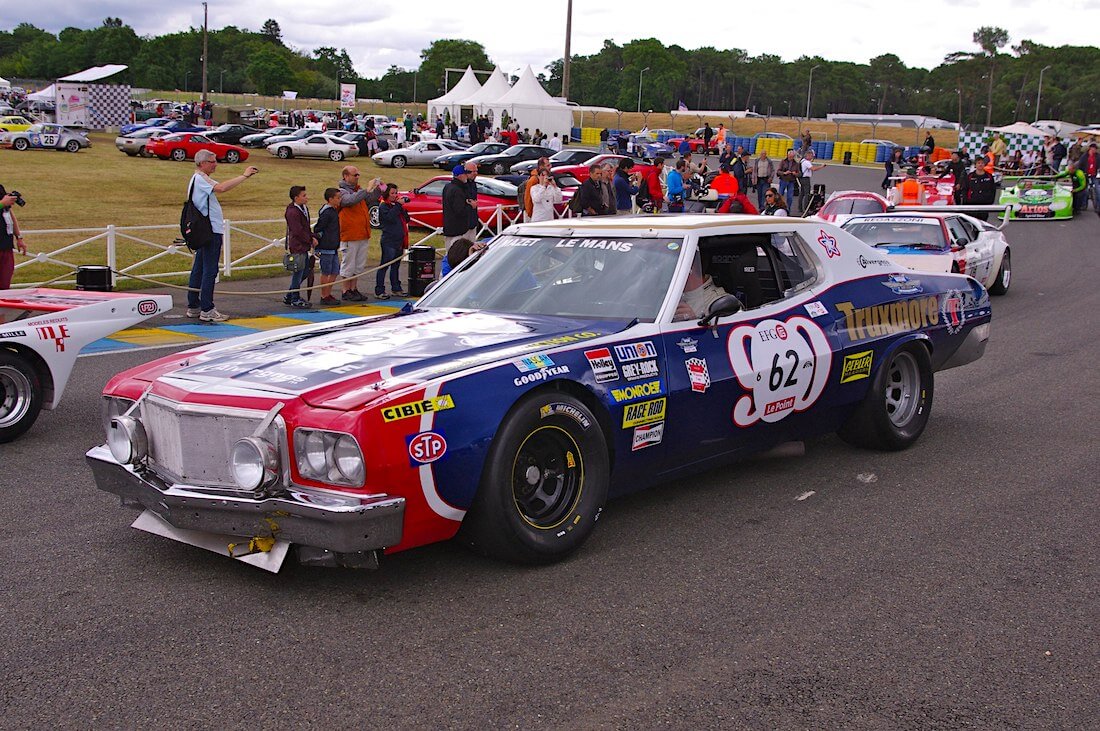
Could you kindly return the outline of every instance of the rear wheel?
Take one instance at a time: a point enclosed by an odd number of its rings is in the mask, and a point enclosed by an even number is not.
[[[908,343],[897,348],[886,363],[880,366],[864,399],[838,433],[846,441],[854,445],[886,451],[897,451],[911,446],[919,437],[927,423],[933,401],[934,385],[930,354],[926,347],[918,343]]]
[[[492,169],[494,175],[503,175],[506,171],[506,166],[502,163],[498,162],[493,164]]]
[[[20,151],[26,151],[29,147],[29,143],[26,139],[22,138],[16,138],[12,143],[14,149]]]
[[[989,289],[990,294],[995,295],[1003,295],[1007,293],[1011,280],[1011,265],[1010,250],[1006,248],[1002,260],[996,279],[991,285]]]
[[[277,156],[282,159],[288,159],[293,156],[291,150],[287,147],[281,147],[277,149]]]
[[[339,150],[331,150],[328,156],[330,160],[337,162],[343,161],[344,157],[344,153]]]
[[[180,161],[184,161],[187,159],[187,155],[186,151],[182,148],[176,148],[171,151],[170,155],[171,159],[178,162]]]
[[[400,155],[396,155],[392,160],[393,167],[398,168],[404,168],[407,163],[406,157]]]
[[[576,550],[592,532],[606,499],[609,480],[609,459],[606,439],[597,419],[582,401],[561,392],[542,390],[521,401],[504,421],[490,449],[478,492],[459,533],[473,549],[494,557],[514,562],[531,564],[556,562]]]
[[[240,153],[236,150],[231,150],[226,151],[225,159],[227,163],[234,164],[240,162]]]
[[[69,153],[77,153],[80,149],[80,144],[75,140],[70,140],[66,143],[65,148]]]
[[[12,441],[27,431],[36,419],[41,409],[42,401],[42,390],[37,372],[24,358],[10,351],[0,350],[0,443]]]

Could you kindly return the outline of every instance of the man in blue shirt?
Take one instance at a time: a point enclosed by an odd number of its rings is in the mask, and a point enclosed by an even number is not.
[[[677,161],[673,170],[668,173],[666,180],[668,199],[668,212],[682,212],[684,209],[684,182],[683,177],[687,164],[685,160],[682,158]]]

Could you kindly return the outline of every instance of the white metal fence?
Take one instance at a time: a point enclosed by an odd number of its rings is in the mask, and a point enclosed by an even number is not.
[[[31,251],[40,248],[35,241],[64,241],[48,251],[34,252],[15,266],[17,281],[21,270],[34,271],[34,267],[59,267],[73,274],[82,265],[105,265],[122,275],[131,274],[157,279],[189,275],[193,254],[179,237],[179,225],[117,226],[113,224],[98,228],[22,230]],[[280,270],[285,238],[271,236],[272,229],[285,227],[283,219],[232,221],[225,218],[221,274],[229,278],[236,271],[269,269]],[[521,208],[517,205],[497,205],[479,208],[479,219],[483,219],[476,234],[478,238],[498,234],[521,218]],[[442,217],[442,210],[411,214],[411,225],[428,231],[418,243],[442,247],[442,226],[431,225],[434,220]],[[42,286],[46,284],[75,284],[75,278],[64,273],[58,277],[14,284],[15,288]]]

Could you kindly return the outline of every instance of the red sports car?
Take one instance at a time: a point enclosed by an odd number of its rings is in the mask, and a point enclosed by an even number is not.
[[[410,215],[412,227],[427,228],[436,228],[442,226],[442,197],[444,186],[453,179],[449,176],[436,176],[411,191],[400,192],[399,196],[409,200],[402,204]],[[497,179],[479,176],[476,181],[478,193],[479,219],[484,223],[489,222],[496,213],[496,206],[509,206],[504,211],[511,221],[517,214],[517,199],[518,191],[515,185]],[[379,224],[377,206],[370,209],[371,226],[377,228]]]
[[[704,146],[704,139],[695,137],[678,137],[667,140],[666,143],[674,149],[678,150],[680,143],[686,139],[690,147],[691,153],[697,153],[702,151]],[[709,148],[712,151],[716,151],[718,146],[716,137],[711,137]]]
[[[633,158],[616,154],[600,154],[579,165],[556,166],[551,169],[555,174],[562,173],[569,173],[582,183],[589,178],[589,166],[596,164],[602,165],[609,163],[617,167],[621,159],[630,159],[634,163],[632,171],[637,172],[647,172],[655,166],[648,163],[643,163]]]
[[[177,133],[150,140],[146,145],[146,153],[166,160],[171,159],[177,161],[192,159],[199,150],[209,150],[215,153],[219,161],[230,163],[242,162],[248,159],[249,151],[239,146],[215,142],[201,134],[193,133]]]

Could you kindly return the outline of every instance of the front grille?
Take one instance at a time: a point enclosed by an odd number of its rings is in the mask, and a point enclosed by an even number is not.
[[[148,436],[150,467],[159,475],[169,481],[198,486],[207,486],[239,489],[230,474],[228,466],[230,452],[237,441],[253,434],[265,416],[264,412],[217,407],[181,404],[150,395],[141,404],[142,420]],[[277,418],[261,436],[276,445],[283,452],[281,420]]]

